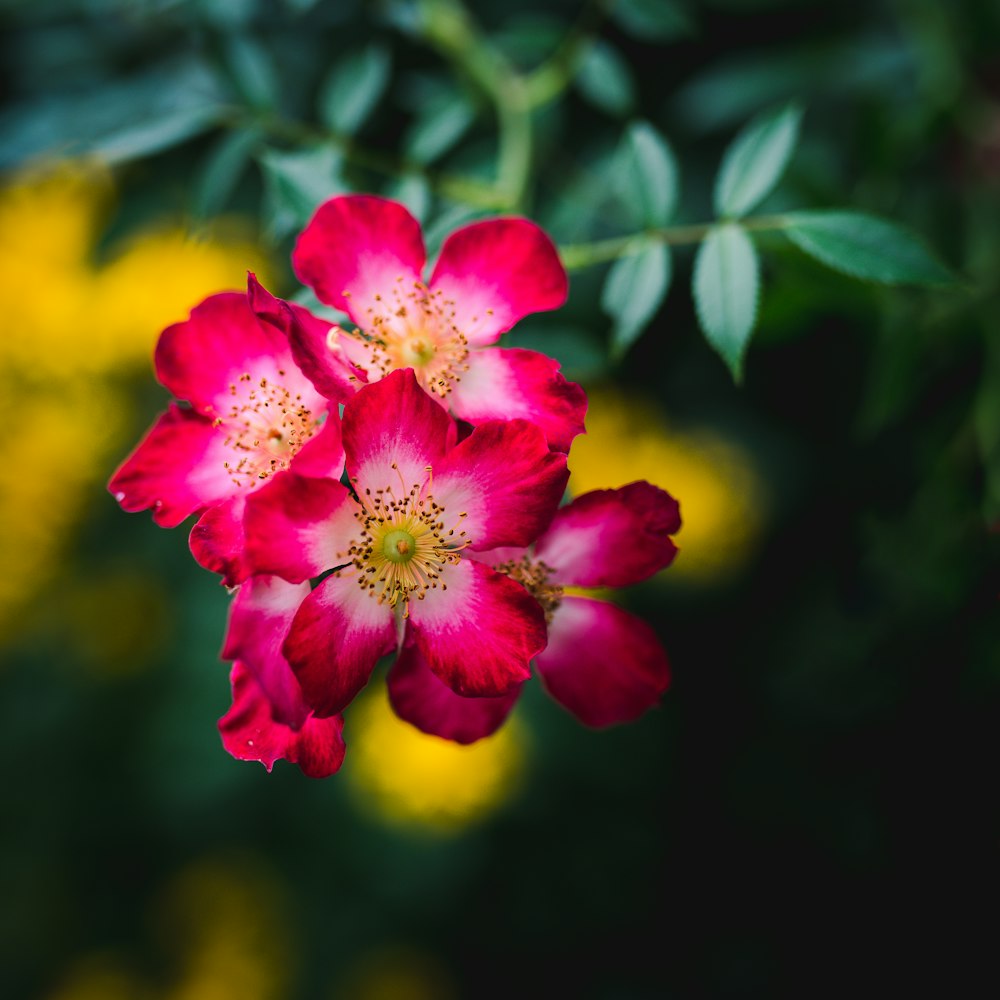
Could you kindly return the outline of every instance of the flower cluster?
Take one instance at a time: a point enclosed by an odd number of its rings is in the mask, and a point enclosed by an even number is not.
[[[282,757],[316,778],[336,772],[344,759],[343,715],[382,657],[393,656],[386,684],[396,714],[425,732],[467,744],[501,726],[534,666],[552,697],[588,725],[603,726],[635,718],[658,700],[670,681],[667,658],[650,626],[610,603],[570,593],[570,589],[619,587],[640,581],[668,565],[677,551],[670,536],[680,528],[678,505],[667,493],[645,482],[586,494],[560,508],[568,477],[566,452],[584,426],[586,394],[560,374],[557,362],[537,352],[493,346],[522,316],[559,307],[567,295],[566,274],[545,232],[526,219],[497,219],[466,226],[447,238],[429,279],[423,277],[425,253],[420,227],[402,205],[374,196],[345,196],[324,203],[296,242],[292,265],[323,303],[346,314],[353,328],[333,324],[274,296],[250,274],[247,293],[214,294],[162,334],[156,352],[156,376],[178,398],[114,475],[108,486],[125,511],[149,510],[167,528],[198,514],[189,539],[193,556],[235,590],[222,657],[232,662],[233,704],[218,726],[230,754],[271,765]]]

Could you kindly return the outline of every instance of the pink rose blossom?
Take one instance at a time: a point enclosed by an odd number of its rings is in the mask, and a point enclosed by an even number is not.
[[[545,533],[530,547],[495,549],[477,556],[522,585],[534,597],[547,619],[547,645],[533,660],[540,678],[552,697],[588,726],[601,727],[634,719],[656,703],[670,682],[668,659],[655,633],[644,621],[606,601],[565,594],[566,587],[598,588],[626,586],[640,581],[669,565],[678,550],[669,536],[680,529],[679,505],[669,494],[643,481],[617,489],[586,493],[558,511]],[[398,715],[424,731],[467,744],[490,734],[500,726],[517,700],[517,689],[495,698],[466,698],[442,685],[416,648],[405,651],[388,675],[389,696]]]

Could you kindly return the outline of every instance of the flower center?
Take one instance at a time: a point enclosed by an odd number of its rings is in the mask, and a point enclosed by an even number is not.
[[[467,513],[461,512],[450,526],[443,506],[435,501],[430,493],[431,481],[413,485],[407,492],[401,476],[399,493],[390,486],[359,494],[359,508],[354,514],[361,527],[360,533],[347,550],[347,557],[359,572],[358,580],[361,587],[380,602],[387,602],[394,607],[400,601],[404,602],[404,616],[408,615],[408,602],[412,599],[423,600],[429,590],[448,587],[442,575],[447,565],[457,563],[461,552],[470,542],[466,533],[460,526]]]
[[[541,561],[534,561],[526,555],[519,560],[512,560],[495,566],[496,571],[507,575],[522,585],[541,606],[545,614],[547,623],[551,623],[552,618],[564,595],[564,588],[558,585],[549,583],[549,578],[554,571],[553,568]]]
[[[367,338],[364,342],[372,355],[368,366],[384,377],[389,371],[400,368],[413,368],[418,381],[424,389],[442,399],[448,396],[468,368],[468,340],[455,323],[455,302],[444,298],[443,292],[428,289],[422,282],[407,283],[401,276],[388,290],[375,296],[374,301],[362,323]]]
[[[276,472],[287,469],[293,457],[317,430],[323,415],[316,416],[303,402],[301,394],[294,394],[284,386],[269,382],[265,377],[255,382],[250,373],[245,373],[228,388],[232,399],[229,411],[214,420],[214,427],[224,427],[227,433],[224,445],[235,453],[234,458],[224,462],[224,466],[233,482],[239,487],[252,487]]]

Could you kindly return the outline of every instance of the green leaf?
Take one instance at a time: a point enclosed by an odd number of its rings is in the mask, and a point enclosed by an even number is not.
[[[690,14],[684,5],[673,0],[616,0],[611,9],[611,18],[625,31],[634,37],[644,41],[668,41],[693,35],[695,31],[695,26]]]
[[[699,249],[695,261],[692,287],[698,318],[708,341],[728,365],[735,381],[741,381],[744,356],[755,321],[759,291],[759,262],[754,246],[742,228],[735,224],[723,224],[711,230]]]
[[[575,82],[582,95],[595,106],[615,116],[624,116],[631,111],[635,103],[635,85],[632,73],[627,62],[617,50],[601,39],[590,46],[577,69]]]
[[[753,120],[739,133],[725,152],[715,186],[714,201],[716,212],[723,217],[740,217],[755,207],[772,191],[783,173],[797,142],[802,113],[798,106],[791,104],[777,111],[772,111]]]
[[[428,180],[422,174],[408,173],[390,182],[387,187],[384,195],[404,204],[408,209],[421,223],[425,221],[431,204],[432,194]]]
[[[404,141],[404,149],[408,158],[422,165],[431,163],[453,147],[467,131],[474,119],[474,110],[463,94],[455,92],[443,94],[422,107],[415,121],[408,131]]]
[[[261,138],[260,133],[252,129],[227,133],[217,143],[206,157],[196,181],[192,197],[192,211],[197,218],[208,218],[221,212],[226,206],[250,161],[254,148]]]
[[[243,34],[228,34],[225,39],[224,54],[234,81],[243,97],[254,107],[266,109],[276,109],[280,100],[280,85],[278,75],[269,52],[260,42],[251,36]]]
[[[635,225],[653,227],[666,226],[674,214],[678,196],[678,167],[670,146],[660,133],[648,122],[637,121],[627,126],[615,164],[615,181],[624,202],[635,216]]]
[[[955,277],[924,245],[916,235],[893,223],[865,213],[833,210],[800,212],[785,215],[784,233],[796,246],[828,267],[851,276],[888,284],[955,285]]]
[[[669,251],[663,243],[648,243],[638,253],[620,258],[612,265],[602,290],[601,306],[614,322],[611,344],[612,357],[621,357],[641,334],[656,313],[665,298],[670,282],[672,269]]]
[[[321,120],[339,133],[354,134],[368,117],[384,93],[390,79],[391,67],[391,56],[389,50],[381,45],[371,45],[349,55],[335,66],[322,86],[319,99],[319,109]]]
[[[269,228],[272,238],[278,239],[299,228],[309,220],[318,205],[332,196],[346,189],[341,177],[342,157],[338,151],[328,146],[320,146],[295,152],[266,151],[259,158],[264,173],[268,204]]]
[[[183,142],[212,128],[221,116],[222,110],[216,107],[207,106],[200,108],[184,108],[123,129],[94,142],[88,147],[87,152],[112,165],[151,155]]]

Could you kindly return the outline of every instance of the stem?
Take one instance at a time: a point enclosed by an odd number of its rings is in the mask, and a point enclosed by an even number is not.
[[[656,241],[669,245],[686,245],[700,243],[711,230],[725,224],[731,220],[719,220],[714,222],[650,229],[624,236],[586,243],[565,245],[559,249],[564,266],[569,270],[576,270],[611,261],[640,251],[645,243]],[[788,225],[786,216],[776,215],[745,219],[738,222],[742,229],[753,231],[770,231],[783,229]]]

